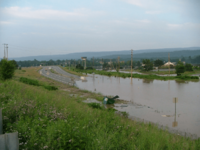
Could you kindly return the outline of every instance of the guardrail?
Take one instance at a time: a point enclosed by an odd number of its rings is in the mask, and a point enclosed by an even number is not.
[[[18,132],[11,133],[7,133],[3,134],[3,119],[2,110],[0,107],[0,150],[19,150],[19,145]]]

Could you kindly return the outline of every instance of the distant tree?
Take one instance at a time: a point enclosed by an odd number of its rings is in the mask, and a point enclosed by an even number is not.
[[[153,70],[153,62],[148,59],[144,59],[143,62],[144,66],[144,70],[147,71]]]
[[[12,61],[7,61],[9,60],[2,59],[0,63],[0,79],[4,80],[11,79],[14,75],[15,67]]]
[[[139,68],[141,65],[140,60],[139,62],[138,60],[136,64]]]
[[[185,71],[193,71],[193,66],[190,64],[186,63],[185,66]]]
[[[164,65],[163,61],[159,59],[158,59],[154,61],[154,65],[157,67],[159,67],[163,65]]]
[[[87,67],[86,70],[93,70],[93,67]]]
[[[79,65],[76,65],[76,69],[78,69],[83,70],[84,68],[81,64],[77,64]]]
[[[184,64],[180,61],[179,61],[176,66],[175,68],[177,76],[180,76],[182,72],[183,74],[185,72],[185,68]]]

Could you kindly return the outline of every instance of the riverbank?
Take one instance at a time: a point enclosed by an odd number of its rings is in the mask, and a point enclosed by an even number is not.
[[[200,140],[192,140],[188,138],[185,138],[175,134],[171,134],[166,131],[162,130],[151,124],[146,124],[130,120],[127,118],[105,109],[95,109],[82,102],[84,100],[92,96],[101,97],[101,94],[92,93],[87,91],[80,90],[75,87],[56,82],[42,76],[37,72],[39,68],[27,68],[25,72],[16,72],[14,80],[7,81],[0,84],[0,93],[5,93],[0,95],[0,107],[3,108],[4,121],[4,132],[11,132],[18,131],[20,140],[20,149],[42,149],[46,148],[51,149],[156,149],[200,149]],[[55,91],[50,91],[43,88],[25,84],[18,81],[21,76],[39,80],[39,82],[45,82],[51,85],[57,86],[59,89]]]
[[[149,79],[166,80],[199,80],[199,77],[195,76],[184,75],[178,76],[160,76],[153,74],[141,74],[133,73],[132,76],[132,78]],[[79,73],[91,74],[93,73],[101,75],[112,76],[126,78],[131,78],[131,73],[114,72],[109,72],[101,70],[102,71],[98,70],[80,70],[73,68],[71,71],[71,73],[77,73],[81,74]],[[66,71],[68,71],[68,69],[66,68],[62,68]],[[147,71],[146,73],[148,73]]]

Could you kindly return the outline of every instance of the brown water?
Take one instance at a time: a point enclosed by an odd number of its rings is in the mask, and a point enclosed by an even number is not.
[[[128,100],[128,107],[121,107],[121,104],[115,104],[115,108],[120,111],[125,111],[129,113],[130,118],[140,118],[138,119],[156,123],[160,125],[166,126],[173,132],[188,136],[193,135],[193,139],[194,138],[200,137],[200,82],[182,81],[183,82],[173,80],[169,81],[138,79],[134,78],[131,85],[131,79],[129,78],[110,77],[98,75],[90,75],[87,77],[87,82],[76,81],[77,86],[82,89],[84,89],[95,92],[99,92],[106,96],[113,95],[119,95],[120,99]],[[178,102],[174,104],[173,100],[174,96],[178,98]]]

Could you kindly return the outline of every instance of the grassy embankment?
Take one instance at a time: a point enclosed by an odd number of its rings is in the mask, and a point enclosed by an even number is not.
[[[154,74],[132,74],[133,79],[134,78],[149,79],[166,80],[199,80],[199,77],[195,76],[182,75],[180,76],[158,76]],[[96,74],[104,75],[109,76],[121,77],[125,78],[129,78],[131,77],[131,73],[127,73],[115,72],[111,72],[95,70],[82,70],[74,69],[75,68],[71,69],[74,70],[69,72],[74,73],[87,73],[92,74],[94,72]],[[66,68],[63,69],[66,71],[68,71],[68,69]]]
[[[116,114],[112,111],[105,110],[101,107],[95,107],[101,109],[94,109],[94,107],[90,107],[86,104],[81,102],[85,98],[81,97],[71,97],[70,95],[74,90],[76,91],[79,89],[60,83],[56,82],[44,77],[37,73],[38,68],[27,68],[26,72],[18,71],[17,70],[15,80],[6,81],[4,82],[0,81],[0,108],[3,108],[3,125],[4,133],[18,131],[19,133],[20,145],[20,149],[99,149],[103,149],[107,150],[112,149],[151,149],[155,150],[166,149],[196,149],[200,149],[200,140],[192,140],[188,138],[185,138],[175,134],[171,134],[166,131],[158,129],[155,125],[141,123],[130,120],[127,118]],[[39,80],[39,82],[47,82],[46,84],[52,84],[58,86],[60,90],[54,91],[49,91],[40,86],[35,86],[22,83],[17,80],[21,76]],[[84,97],[89,97],[95,94],[94,93],[86,92],[90,95]],[[79,94],[82,93],[86,93],[80,90]],[[65,90],[71,90],[70,92]]]

